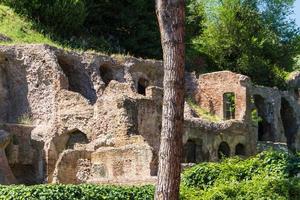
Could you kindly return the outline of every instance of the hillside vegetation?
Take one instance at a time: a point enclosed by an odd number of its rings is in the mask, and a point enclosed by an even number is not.
[[[287,87],[285,80],[289,73],[300,68],[296,58],[300,53],[300,31],[291,17],[294,0],[209,0],[205,1],[193,0],[186,0],[186,70],[195,71],[199,73],[223,70],[229,70],[250,76],[254,83],[267,86],[276,86],[282,89]],[[108,0],[102,1],[86,0],[0,0],[1,3],[13,9],[19,16],[13,13],[11,9],[1,6],[2,15],[0,33],[5,33],[15,39],[14,43],[24,42],[33,43],[48,43],[74,49],[92,50],[110,53],[128,54],[139,57],[161,59],[162,55],[159,32],[155,12],[155,2],[146,0]]]
[[[58,45],[50,39],[50,38],[39,32],[35,30],[34,23],[24,17],[21,16],[17,14],[10,8],[6,6],[2,5],[0,5],[0,33],[12,39],[12,41],[8,42],[0,42],[3,44],[9,44],[36,43],[43,43],[53,45]]]

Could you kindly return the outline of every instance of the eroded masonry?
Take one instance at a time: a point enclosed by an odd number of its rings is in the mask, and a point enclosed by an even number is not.
[[[163,91],[162,87],[163,77],[162,63],[158,61],[137,59],[138,58],[115,56],[111,57],[92,53],[81,53],[68,52],[45,45],[26,45],[22,46],[0,46],[0,184],[22,183],[26,184],[47,183],[150,183],[154,181],[157,173],[159,143],[160,138]],[[295,72],[288,81],[290,91],[281,91],[276,89],[253,85],[248,77],[228,71],[223,71],[197,76],[191,72],[186,74],[185,131],[182,138],[184,145],[182,163],[196,163],[204,161],[217,161],[224,156],[249,156],[270,145],[276,148],[289,148],[292,152],[300,149],[299,125],[300,121],[300,102],[299,98],[300,74]]]

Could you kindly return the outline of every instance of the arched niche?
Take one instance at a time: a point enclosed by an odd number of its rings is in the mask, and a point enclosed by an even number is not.
[[[146,89],[149,85],[149,81],[147,79],[143,78],[139,78],[137,85],[137,92],[142,95],[146,95]]]
[[[230,148],[228,144],[229,143],[222,141],[224,142],[221,142],[218,148],[218,159],[221,159],[225,157],[229,157],[230,155]]]
[[[235,148],[235,155],[241,156],[245,156],[246,154],[246,152],[245,145],[244,145],[240,143],[236,145]]]
[[[102,80],[105,84],[107,86],[110,82],[110,81],[114,80],[114,76],[113,71],[110,65],[106,64],[102,64],[99,69],[100,71],[100,75],[102,79]]]

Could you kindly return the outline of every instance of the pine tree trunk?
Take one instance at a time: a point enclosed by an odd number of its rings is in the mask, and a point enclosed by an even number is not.
[[[162,123],[161,142],[159,156],[158,180],[156,188],[155,199],[158,200],[175,200],[179,199],[179,192],[182,150],[183,117],[184,101],[184,71],[185,57],[184,34],[184,20],[185,16],[184,5],[184,0],[156,0],[156,12],[160,28],[162,48],[163,48],[164,74],[164,89],[163,110]]]

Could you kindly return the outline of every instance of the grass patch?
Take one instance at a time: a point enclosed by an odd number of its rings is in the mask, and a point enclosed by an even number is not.
[[[17,14],[10,8],[6,6],[2,5],[0,5],[0,33],[12,39],[12,41],[10,42],[0,42],[0,44],[21,44],[30,43],[35,44],[40,43],[47,44],[55,46],[61,46],[54,42],[48,37],[47,36],[40,33],[34,29],[34,24],[25,18]]]
[[[222,119],[216,115],[211,114],[210,112],[202,108],[190,97],[189,96],[186,100],[186,101],[193,111],[196,112],[197,115],[203,119],[211,122],[218,122],[222,121]]]
[[[30,44],[46,44],[67,50],[72,50],[77,52],[88,51],[107,55],[109,49],[105,42],[102,38],[98,38],[87,36],[80,38],[72,37],[67,40],[59,39],[52,39],[56,37],[54,37],[53,33],[48,32],[46,28],[35,22],[31,20],[26,17],[16,13],[14,10],[7,6],[0,4],[0,33],[8,37],[13,41],[0,41],[0,45]],[[86,44],[95,44],[94,46],[90,47]]]

